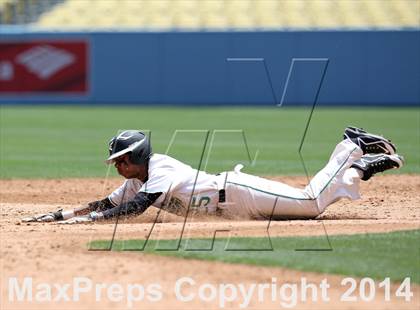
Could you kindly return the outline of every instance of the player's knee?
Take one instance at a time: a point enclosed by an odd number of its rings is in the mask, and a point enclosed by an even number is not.
[[[325,210],[320,208],[318,203],[317,200],[310,200],[307,205],[305,209],[304,216],[309,219],[314,219],[324,212],[324,211]]]

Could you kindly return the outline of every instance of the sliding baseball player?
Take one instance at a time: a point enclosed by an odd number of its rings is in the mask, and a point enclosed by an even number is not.
[[[242,165],[237,165],[234,170],[214,175],[199,171],[169,156],[153,153],[149,139],[144,133],[134,130],[127,130],[112,138],[109,143],[109,156],[106,162],[114,165],[120,175],[126,179],[124,183],[103,200],[91,202],[85,206],[71,210],[53,212],[23,219],[25,221],[47,222],[56,221],[69,224],[107,220],[118,216],[139,215],[152,206],[183,216],[198,213],[212,214],[231,218],[258,219],[302,218],[314,218],[325,211],[328,206],[342,198],[356,199],[360,198],[359,187],[360,180],[368,181],[375,173],[403,167],[403,157],[396,154],[396,147],[387,139],[354,127],[347,127],[344,133],[344,139],[337,144],[326,166],[318,172],[304,189],[295,188],[279,182],[266,179],[241,172]]]

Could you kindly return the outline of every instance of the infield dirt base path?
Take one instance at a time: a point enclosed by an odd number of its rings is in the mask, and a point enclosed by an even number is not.
[[[253,283],[272,283],[274,277],[279,286],[285,282],[299,284],[302,277],[306,277],[308,282],[319,284],[325,277],[331,286],[329,290],[330,302],[314,302],[303,303],[299,300],[294,309],[419,309],[420,285],[411,285],[415,297],[409,302],[394,298],[385,303],[383,290],[377,290],[375,299],[369,303],[361,301],[342,303],[340,298],[348,286],[339,285],[344,276],[304,272],[280,268],[259,267],[163,257],[135,252],[96,252],[87,250],[87,243],[92,239],[110,239],[114,229],[114,223],[100,223],[83,225],[29,224],[20,223],[19,219],[25,216],[55,210],[60,207],[69,208],[76,205],[102,198],[121,183],[122,179],[111,179],[106,182],[99,179],[64,179],[60,180],[0,180],[1,232],[0,260],[1,264],[1,309],[125,309],[130,305],[124,298],[119,302],[104,298],[96,302],[94,293],[82,294],[79,301],[39,302],[20,302],[9,300],[9,280],[15,276],[21,286],[25,277],[33,277],[34,299],[37,292],[36,285],[42,283],[64,285],[72,282],[75,277],[85,277],[92,281],[92,285],[104,283],[108,287],[98,288],[103,298],[112,283],[120,284],[124,288],[133,283],[144,285],[160,284],[162,295],[160,301],[150,301],[146,291],[145,300],[134,302],[132,307],[146,309],[179,309],[216,308],[220,306],[218,299],[207,302],[196,298],[189,302],[182,302],[175,295],[174,288],[177,281],[184,277],[190,277],[196,281],[196,285],[186,287],[185,294],[196,293],[201,284],[210,283],[217,287],[223,283],[242,284],[249,288]],[[362,199],[354,202],[341,201],[331,206],[318,220],[304,221],[278,221],[270,223],[270,236],[324,235],[323,224],[328,234],[346,234],[390,231],[420,228],[420,175],[388,175],[376,177],[373,181],[362,183]],[[187,236],[210,237],[215,229],[229,229],[232,234],[242,236],[260,236],[266,234],[267,222],[247,221],[236,222],[214,218],[201,218],[187,224]],[[156,214],[155,208],[150,208],[145,214],[136,218],[121,221],[116,234],[117,239],[135,238],[142,239],[148,234]],[[183,219],[166,213],[153,230],[151,238],[175,238],[180,231]],[[254,294],[247,308],[264,309],[279,309],[282,305],[279,299],[272,301],[270,291],[263,291],[264,300],[258,301],[258,294]],[[304,186],[307,182],[306,177],[277,177],[281,181],[294,186]],[[238,308],[244,300],[236,297],[235,301],[227,302],[224,308]],[[56,297],[57,290],[52,288],[52,298]],[[71,287],[68,291],[70,299],[73,295]],[[393,292],[399,286],[392,285]],[[294,305],[288,302],[282,304]]]

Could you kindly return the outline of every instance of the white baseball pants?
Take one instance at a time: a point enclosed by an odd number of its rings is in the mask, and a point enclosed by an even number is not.
[[[354,143],[346,139],[339,143],[332,154],[327,165],[315,175],[308,185],[303,189],[295,188],[282,183],[243,173],[239,169],[221,174],[224,179],[226,195],[226,202],[218,204],[226,216],[258,219],[295,218],[313,218],[324,212],[329,205],[342,198],[356,199],[360,198],[359,190],[360,176],[358,170],[349,167],[363,155],[362,150]]]

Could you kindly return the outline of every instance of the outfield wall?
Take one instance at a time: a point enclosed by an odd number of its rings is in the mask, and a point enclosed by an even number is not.
[[[39,93],[0,91],[0,103],[80,103],[99,104],[110,103],[133,104],[173,104],[194,105],[199,104],[218,105],[222,104],[271,105],[282,102],[286,105],[305,105],[313,103],[324,70],[328,59],[328,66],[318,100],[321,105],[420,105],[420,30],[388,31],[308,31],[222,32],[48,32],[2,29],[0,33],[0,42],[4,46],[11,42],[64,41],[86,41],[88,45],[87,70],[87,92],[71,92],[43,91]],[[228,61],[227,58],[247,58],[242,60]],[[271,84],[267,78],[267,69],[272,79]],[[3,53],[4,49],[0,51],[0,62]],[[276,92],[274,97],[271,88]]]

